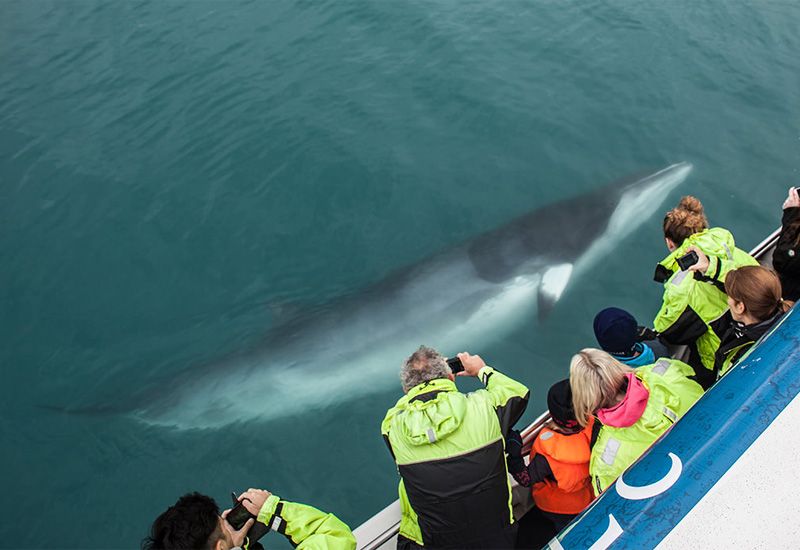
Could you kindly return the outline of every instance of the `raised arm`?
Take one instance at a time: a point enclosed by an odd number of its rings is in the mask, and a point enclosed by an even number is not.
[[[478,355],[471,355],[467,353],[457,354],[465,368],[458,376],[477,376],[484,385],[489,398],[497,413],[503,435],[506,437],[511,429],[523,414],[528,404],[529,394],[528,388],[522,384],[486,365],[482,358]]]
[[[257,520],[287,537],[295,548],[306,550],[354,550],[356,546],[356,539],[347,525],[330,513],[326,513],[307,505],[285,501],[266,491],[251,489],[240,496],[248,510],[257,515]]]

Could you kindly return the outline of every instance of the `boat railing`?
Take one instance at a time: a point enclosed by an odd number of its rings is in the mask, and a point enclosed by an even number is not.
[[[399,500],[396,500],[390,504],[363,524],[353,531],[357,541],[357,546],[358,550],[373,550],[395,548],[397,544],[395,540],[399,530],[400,517],[401,513]]]

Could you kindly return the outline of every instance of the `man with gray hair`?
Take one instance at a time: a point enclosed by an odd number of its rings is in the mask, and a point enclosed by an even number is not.
[[[422,346],[404,362],[401,372],[401,381],[405,395],[388,412],[382,423],[382,432],[401,476],[400,487],[401,518],[398,549],[421,548],[510,548],[514,546],[513,512],[511,506],[511,489],[507,472],[504,446],[506,437],[527,406],[529,392],[526,387],[488,366],[479,355],[457,354],[463,370],[454,375],[445,358],[434,349]],[[458,391],[455,384],[455,375],[478,377],[486,388],[465,394]]]

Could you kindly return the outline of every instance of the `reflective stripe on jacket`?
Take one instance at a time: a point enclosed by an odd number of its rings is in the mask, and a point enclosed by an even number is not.
[[[437,379],[414,387],[389,410],[382,424],[382,432],[397,464],[401,479],[399,490],[401,509],[400,535],[422,545],[436,547],[455,547],[464,546],[491,533],[506,530],[513,522],[510,487],[504,451],[505,436],[526,409],[529,392],[526,387],[489,367],[483,367],[479,375],[486,388],[466,394],[458,392],[455,383],[448,379]],[[465,510],[480,510],[479,514],[465,514]]]
[[[644,411],[638,421],[629,427],[618,427],[603,425],[592,450],[590,462],[590,471],[594,493],[598,495],[609,486],[632,464],[675,422],[701,397],[703,391],[699,384],[687,378],[694,373],[690,366],[678,360],[663,358],[651,365],[639,367],[635,373],[649,391],[649,397]]]
[[[287,537],[294,547],[304,550],[354,550],[356,546],[356,540],[349,527],[332,514],[326,513],[307,505],[280,500],[276,495],[271,495],[265,502],[258,515],[257,520]]]
[[[594,421],[593,417],[585,428],[577,434],[566,435],[546,428],[542,429],[534,441],[531,458],[536,454],[544,456],[548,461],[554,480],[547,479],[532,486],[532,495],[538,509],[557,514],[579,514],[594,498],[589,475],[590,445]]]
[[[694,346],[704,367],[710,370],[714,368],[714,355],[721,342],[709,325],[727,311],[727,297],[724,292],[724,280],[729,271],[745,265],[757,265],[757,261],[747,253],[735,247],[733,235],[723,228],[711,228],[690,236],[677,248],[658,264],[657,274],[665,276],[662,306],[654,320],[654,328],[664,340],[672,344]],[[709,257],[709,266],[704,274],[679,270],[676,259],[687,253],[689,246],[696,246]]]

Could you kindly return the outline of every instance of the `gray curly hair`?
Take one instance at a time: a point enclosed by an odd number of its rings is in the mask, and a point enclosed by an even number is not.
[[[432,348],[424,346],[419,346],[421,347],[405,360],[400,373],[401,384],[405,393],[417,385],[436,379],[447,378],[452,374],[452,372],[445,359],[439,352]]]

